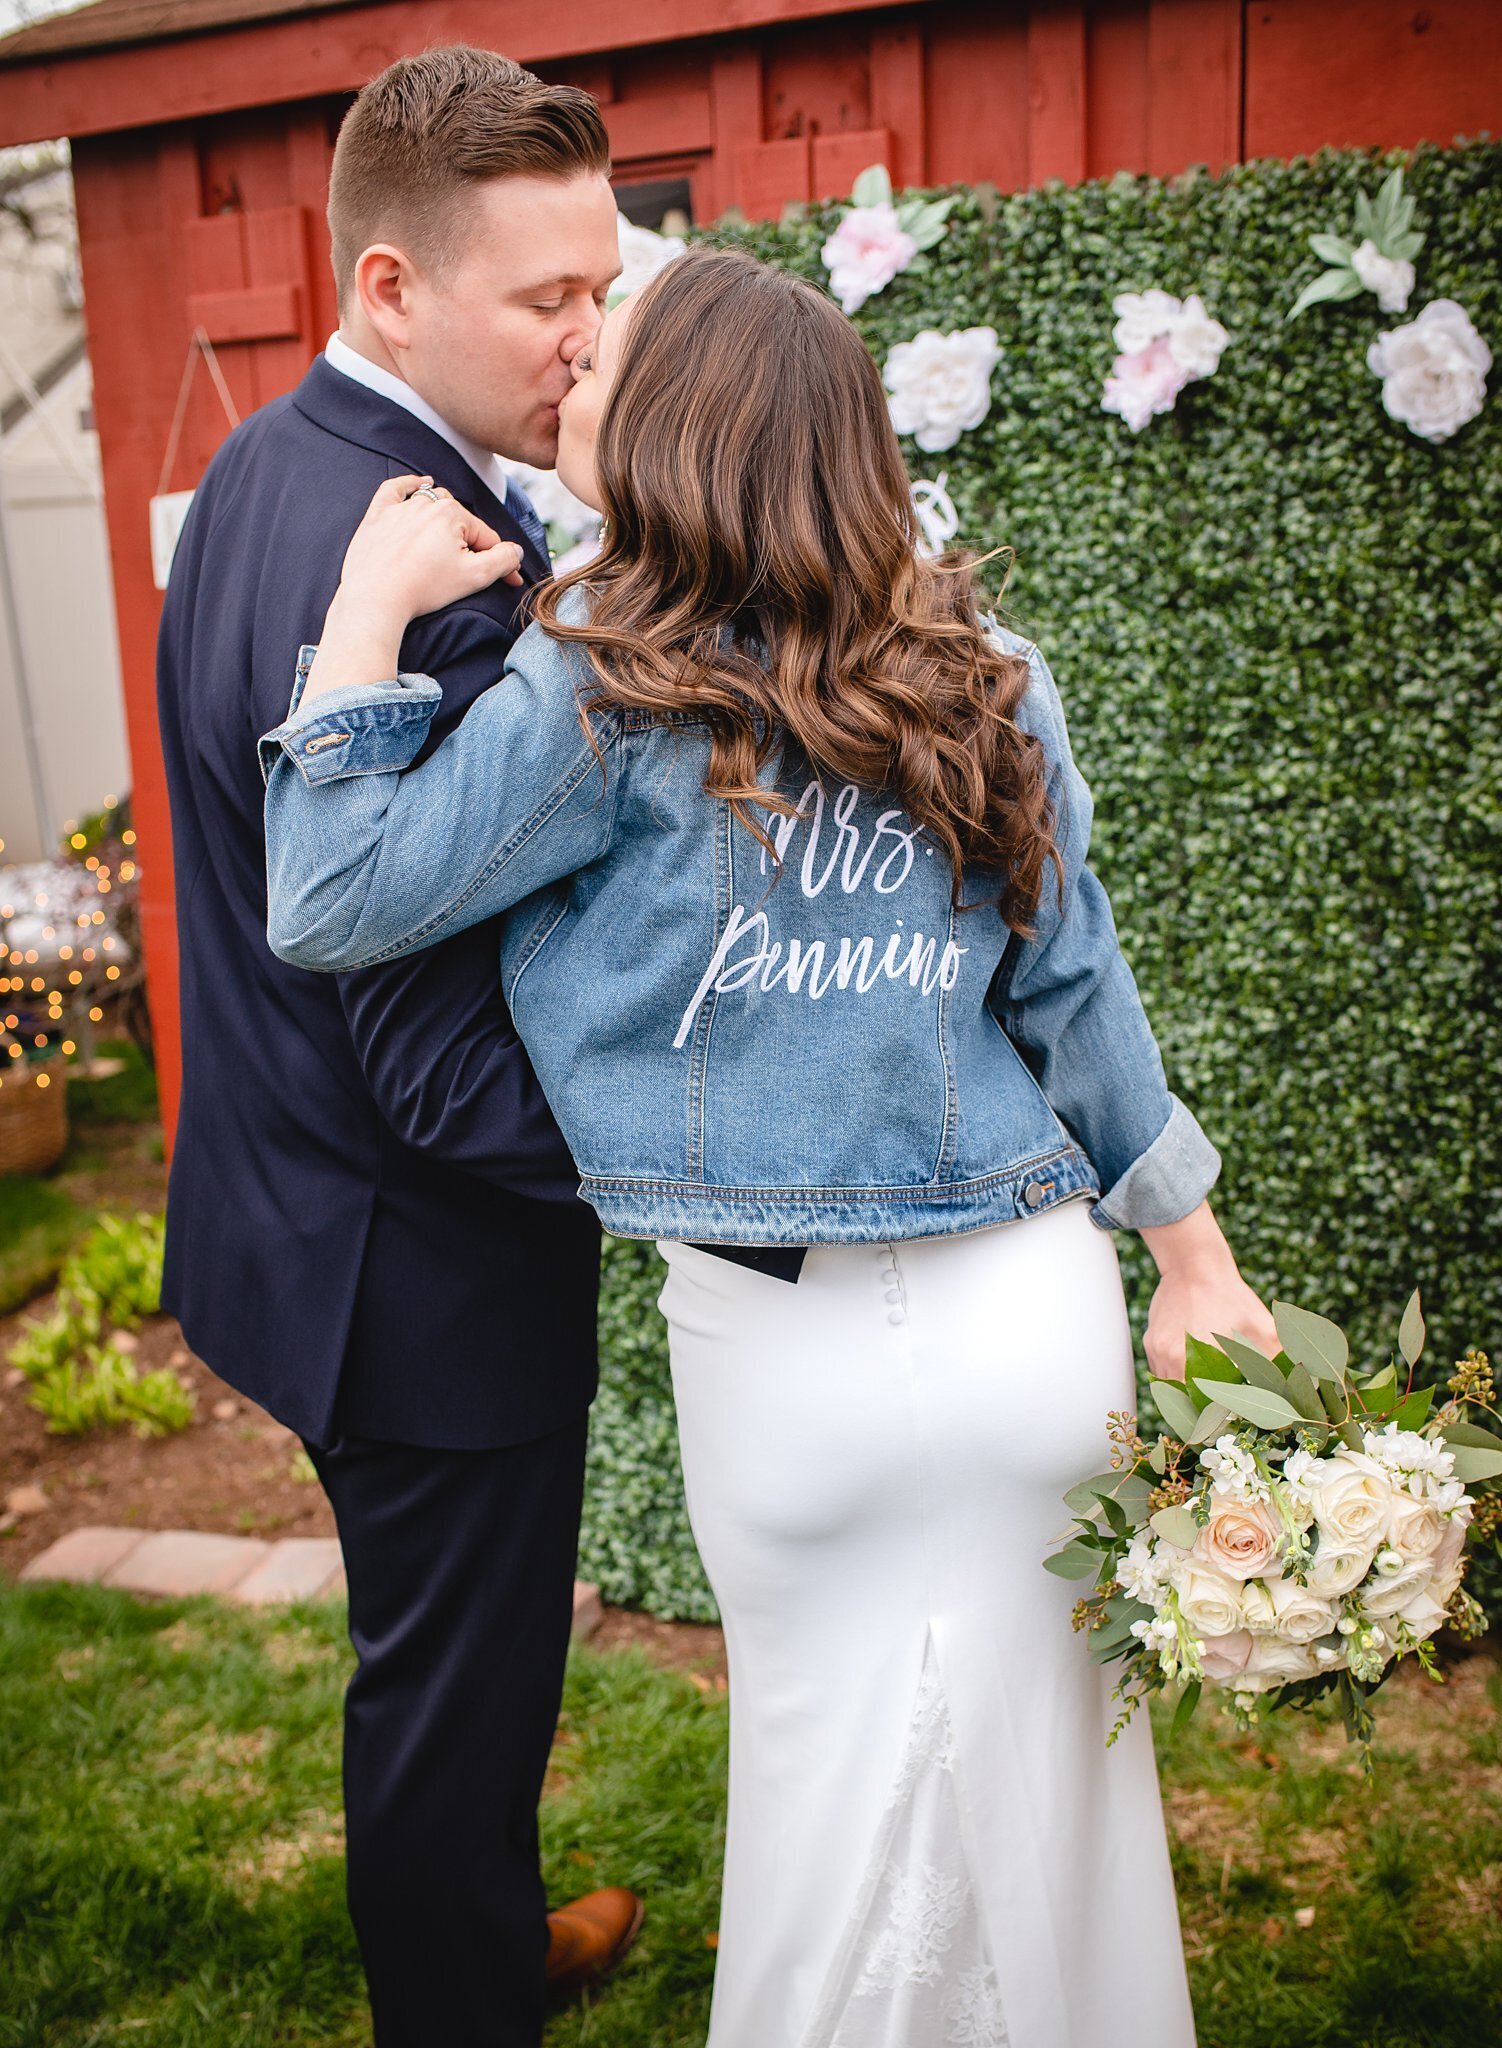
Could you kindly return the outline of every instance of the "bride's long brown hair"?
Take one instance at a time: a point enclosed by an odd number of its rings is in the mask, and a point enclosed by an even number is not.
[[[1027,661],[1001,651],[978,622],[967,561],[919,556],[909,484],[875,364],[850,323],[818,289],[736,251],[693,251],[665,268],[633,300],[596,439],[596,469],[607,525],[603,551],[583,568],[538,592],[534,613],[552,636],[584,646],[596,679],[587,707],[618,706],[703,717],[712,737],[705,785],[771,850],[756,810],[793,813],[794,803],[760,784],[759,773],[792,740],[815,772],[891,795],[949,856],[958,903],[967,864],[990,872],[985,892],[1013,929],[1030,936],[1049,860],[1062,878],[1041,745],[1013,722],[1028,680]],[[559,603],[575,583],[591,594],[587,623],[560,621]]]

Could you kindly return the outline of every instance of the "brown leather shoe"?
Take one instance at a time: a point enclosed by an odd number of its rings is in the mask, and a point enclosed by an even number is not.
[[[545,1966],[549,1996],[567,1996],[604,1978],[619,1964],[636,1938],[644,1918],[644,1904],[636,1894],[624,1888],[615,1887],[594,1891],[548,1914],[549,1947]]]

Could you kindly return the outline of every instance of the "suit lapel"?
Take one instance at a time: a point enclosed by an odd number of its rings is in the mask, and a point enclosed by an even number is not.
[[[320,353],[293,394],[293,404],[319,427],[384,458],[390,466],[387,474],[429,474],[469,510],[523,549],[522,574],[529,585],[551,576],[551,562],[532,536],[443,437],[398,404],[332,368]]]

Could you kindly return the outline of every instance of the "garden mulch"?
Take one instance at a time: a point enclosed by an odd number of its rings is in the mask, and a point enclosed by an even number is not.
[[[189,1350],[174,1319],[158,1315],[142,1324],[134,1360],[144,1372],[166,1367],[195,1395],[196,1416],[189,1428],[168,1437],[142,1439],[123,1431],[76,1438],[50,1434],[27,1400],[27,1382],[5,1362],[25,1318],[47,1312],[51,1299],[43,1296],[22,1313],[0,1319],[0,1522],[9,1499],[39,1487],[46,1506],[17,1515],[0,1536],[0,1581],[14,1581],[30,1561],[75,1528],[104,1525],[156,1530],[183,1529],[272,1540],[336,1535],[332,1510],[309,1469],[297,1436],[218,1378]],[[701,1689],[721,1691],[726,1684],[721,1630],[608,1608],[590,1640],[597,1649],[638,1647],[660,1666],[685,1672]]]

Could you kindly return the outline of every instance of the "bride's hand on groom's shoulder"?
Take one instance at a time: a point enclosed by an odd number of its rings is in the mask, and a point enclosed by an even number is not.
[[[520,585],[521,547],[502,539],[488,524],[466,509],[430,477],[411,475],[392,478],[378,488],[345,553],[340,596],[404,624],[416,617],[439,609],[502,580]]]

